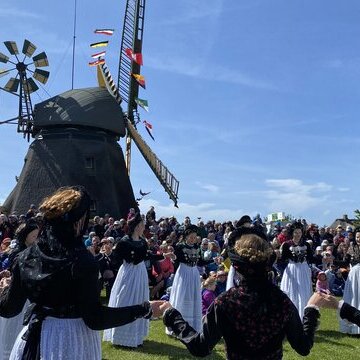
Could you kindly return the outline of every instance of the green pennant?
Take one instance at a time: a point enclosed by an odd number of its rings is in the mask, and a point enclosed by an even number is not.
[[[146,111],[148,112],[149,111],[148,102],[148,101],[143,99],[137,98],[135,98],[135,102],[142,108]]]

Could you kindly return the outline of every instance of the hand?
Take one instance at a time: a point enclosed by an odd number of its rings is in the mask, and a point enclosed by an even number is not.
[[[4,278],[8,278],[12,276],[11,275],[10,271],[6,270],[4,270],[0,272],[0,279]]]
[[[169,259],[174,260],[176,259],[176,255],[172,252],[167,252],[169,253],[165,253],[163,254],[164,258],[171,258]]]
[[[0,293],[6,288],[10,285],[11,281],[11,277],[3,277],[0,281]]]
[[[313,294],[309,300],[307,305],[314,305],[319,307],[332,308],[337,309],[338,307],[339,302],[338,301],[335,297],[331,295],[318,292],[317,292]]]
[[[160,308],[164,314],[164,311],[170,308],[172,308],[172,304],[171,306],[170,302],[166,301],[164,301],[162,305],[161,304]]]
[[[162,309],[162,305],[164,304],[164,301],[158,300],[154,301],[150,301],[150,303],[152,310],[153,314],[152,316],[156,318],[161,317],[165,309]]]

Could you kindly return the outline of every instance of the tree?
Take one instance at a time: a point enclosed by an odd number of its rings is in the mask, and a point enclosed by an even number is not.
[[[353,222],[355,227],[358,228],[360,228],[360,210],[358,209],[357,208],[354,212],[355,216],[355,221]]]

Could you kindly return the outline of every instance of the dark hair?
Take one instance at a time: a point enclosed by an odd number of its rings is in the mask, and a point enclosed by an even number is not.
[[[245,215],[243,216],[237,221],[236,226],[236,227],[240,227],[244,225],[246,223],[250,223],[251,225],[252,221],[249,215]]]
[[[198,229],[199,228],[195,225],[190,225],[186,227],[183,234],[184,238],[185,238],[192,233],[197,233]]]
[[[139,211],[137,211],[133,217],[127,221],[128,229],[128,234],[131,235],[132,235],[136,227],[143,219]]]
[[[302,231],[302,236],[304,236],[304,228],[303,224],[299,221],[296,221],[292,223],[289,230],[289,235],[292,239],[294,231],[297,229],[301,229]]]

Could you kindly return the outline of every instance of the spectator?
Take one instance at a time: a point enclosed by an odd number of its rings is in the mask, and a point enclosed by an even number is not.
[[[156,215],[155,211],[154,206],[150,206],[150,208],[146,214],[146,226],[149,227],[151,226],[156,219]]]
[[[206,314],[208,309],[210,306],[214,301],[216,297],[215,288],[216,290],[216,279],[213,277],[209,276],[206,280],[203,281],[202,288],[203,286],[202,295],[202,315]]]
[[[218,270],[216,274],[216,287],[215,292],[217,297],[218,296],[222,293],[226,291],[227,273],[223,270]]]

